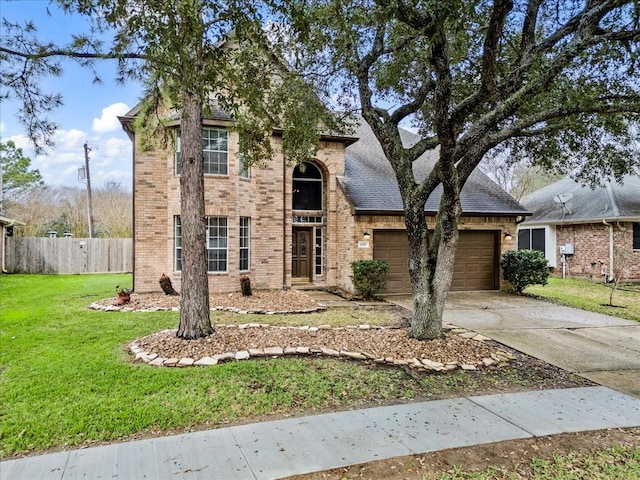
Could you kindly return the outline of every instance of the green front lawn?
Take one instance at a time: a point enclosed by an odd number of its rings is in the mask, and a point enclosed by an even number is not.
[[[285,358],[226,363],[215,367],[174,369],[153,367],[133,361],[125,347],[127,342],[159,330],[177,327],[179,318],[177,312],[104,312],[87,309],[91,302],[115,296],[115,285],[131,287],[130,275],[0,275],[0,455],[4,456],[107,441],[224,425],[229,423],[328,410],[351,408],[457,395],[476,389],[501,389],[505,382],[527,388],[540,380],[516,369],[504,368],[498,374],[480,371],[475,374],[456,372],[445,375],[417,375],[407,370],[358,362],[319,358]],[[323,313],[280,316],[240,316],[229,313],[211,315],[215,323],[263,322],[300,325],[382,323],[389,319],[384,312],[343,309],[333,309]]]
[[[113,296],[115,284],[131,286],[129,275],[92,275],[76,276],[2,275],[0,279],[1,345],[0,380],[0,443],[2,455],[109,440],[140,434],[151,434],[170,429],[185,429],[219,425],[242,418],[296,411],[331,408],[343,405],[413,398],[416,394],[416,382],[407,382],[406,375],[397,369],[372,369],[358,363],[323,360],[307,361],[296,358],[274,361],[233,362],[212,368],[161,369],[133,363],[125,350],[126,342],[158,330],[177,327],[178,312],[135,313],[94,311],[86,308],[92,301]]]
[[[613,301],[614,306],[609,306],[609,296],[611,292],[611,287],[600,283],[591,282],[587,280],[550,278],[548,284],[544,286],[537,285],[526,287],[525,293],[535,295],[560,304],[595,312],[631,320],[640,321],[640,290],[637,285],[626,286],[622,285],[614,294]]]

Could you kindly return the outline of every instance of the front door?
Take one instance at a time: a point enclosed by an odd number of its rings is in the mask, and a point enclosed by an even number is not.
[[[304,278],[311,281],[312,251],[312,228],[293,228],[292,249],[292,278]]]

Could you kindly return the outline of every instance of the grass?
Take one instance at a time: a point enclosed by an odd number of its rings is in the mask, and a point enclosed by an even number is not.
[[[439,480],[492,480],[496,479],[513,480],[522,480],[527,479],[546,480],[550,479],[561,480],[596,479],[609,480],[615,479],[622,480],[640,479],[640,449],[625,447],[615,447],[610,449],[599,450],[589,454],[573,454],[558,456],[548,459],[533,458],[528,464],[519,466],[516,471],[490,468],[480,472],[465,471],[458,468],[453,469],[436,477]]]
[[[610,315],[631,320],[640,321],[640,290],[635,286],[625,287],[616,291],[614,295],[614,307],[608,305],[611,287],[600,283],[591,282],[587,280],[550,278],[548,284],[544,286],[537,285],[526,287],[525,293],[536,295],[560,304],[578,308],[588,311]]]
[[[114,285],[131,285],[130,275],[0,275],[0,457],[156,434],[166,431],[183,431],[272,416],[401,402],[419,398],[441,398],[477,388],[497,388],[506,380],[521,385],[534,385],[536,380],[509,368],[499,378],[488,372],[456,373],[445,375],[417,375],[401,369],[348,361],[317,358],[291,358],[229,363],[210,368],[160,369],[133,362],[125,347],[128,342],[158,330],[177,327],[179,318],[176,312],[104,312],[87,309],[90,302],[114,296]],[[362,310],[335,309],[325,313],[294,316],[269,316],[268,321],[279,324],[329,324],[385,323],[385,314]],[[216,315],[211,317],[214,322],[241,322],[232,314]],[[243,315],[242,322],[267,321],[265,315],[255,320]]]

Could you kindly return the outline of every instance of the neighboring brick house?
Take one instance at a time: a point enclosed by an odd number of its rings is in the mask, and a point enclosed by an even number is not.
[[[518,248],[532,248],[544,251],[555,276],[573,276],[610,280],[618,263],[622,260],[627,264],[623,275],[627,280],[640,280],[640,175],[625,176],[623,184],[608,183],[603,187],[592,189],[567,178],[547,186],[529,195],[524,203],[533,214],[518,228]]]
[[[298,285],[335,286],[352,291],[350,262],[360,259],[384,259],[390,261],[389,292],[410,292],[402,204],[393,172],[372,132],[364,121],[352,136],[324,136],[315,157],[302,169],[288,165],[280,152],[266,165],[245,170],[237,157],[238,134],[231,129],[232,121],[224,112],[216,111],[204,121],[205,191],[209,285],[212,292],[239,291],[241,277],[247,275],[255,288],[280,289]],[[134,287],[137,292],[158,291],[158,278],[165,272],[180,291],[181,249],[179,167],[179,134],[175,144],[155,151],[139,151],[133,124],[136,108],[120,119],[133,142],[134,242]],[[501,285],[498,262],[502,252],[515,246],[516,218],[526,213],[524,208],[481,173],[475,172],[462,190],[462,217],[460,246],[452,288],[457,290],[496,289]],[[430,158],[428,154],[416,162],[417,173],[423,176]],[[437,192],[425,205],[428,212],[435,212],[438,204]],[[276,153],[281,142],[281,132],[275,132],[272,139]],[[407,142],[416,142],[417,136],[405,131]]]

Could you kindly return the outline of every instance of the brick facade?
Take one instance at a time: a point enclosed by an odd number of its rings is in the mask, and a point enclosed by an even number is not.
[[[293,167],[285,163],[280,147],[281,138],[274,136],[272,140],[276,153],[273,159],[261,166],[251,168],[249,179],[238,175],[239,166],[236,154],[238,142],[237,133],[229,130],[228,175],[205,175],[205,215],[225,217],[227,221],[227,272],[209,274],[209,287],[212,292],[238,291],[241,276],[249,275],[255,288],[280,288],[291,285],[291,246],[294,215],[320,217],[323,221],[305,225],[322,228],[323,269],[320,276],[313,275],[317,285],[334,285],[338,270],[336,233],[339,223],[337,217],[338,201],[336,176],[344,173],[344,144],[338,141],[323,141],[313,162],[323,173],[323,212],[292,211]],[[134,155],[134,238],[135,248],[134,289],[139,292],[158,291],[158,280],[163,272],[169,275],[178,292],[181,286],[181,275],[175,268],[175,218],[180,215],[180,177],[175,174],[173,146],[149,152],[140,150],[136,144]],[[239,223],[241,217],[250,217],[250,271],[239,271]]]
[[[401,216],[370,216],[354,215],[348,200],[339,186],[337,177],[343,175],[345,167],[345,144],[338,140],[323,141],[312,163],[321,171],[323,179],[323,211],[292,211],[293,167],[286,164],[280,149],[281,137],[274,136],[272,140],[276,154],[266,165],[251,168],[249,179],[238,175],[237,133],[229,130],[228,175],[205,175],[205,215],[227,218],[227,272],[209,274],[209,287],[212,292],[239,291],[241,277],[247,275],[257,289],[278,289],[292,285],[292,230],[300,224],[293,221],[309,217],[313,220],[304,224],[314,232],[322,231],[322,272],[317,276],[314,256],[312,279],[317,286],[337,286],[352,291],[350,263],[354,260],[373,258],[374,229],[405,229]],[[175,269],[175,219],[180,213],[180,178],[175,173],[174,145],[152,151],[142,151],[134,145],[134,287],[137,292],[159,291],[158,281],[162,273],[169,275],[177,291],[181,290],[181,273]],[[515,218],[491,217],[467,217],[462,219],[461,228],[516,233]],[[241,217],[250,217],[250,270],[239,270],[239,223]],[[501,234],[500,253],[515,246],[515,239],[506,242]],[[358,247],[365,231],[371,234],[368,248]]]
[[[560,224],[556,226],[556,233],[557,245],[574,244],[574,255],[568,255],[565,267],[565,275],[572,277],[582,277],[604,281],[605,277],[609,272],[610,256],[610,236],[609,227],[603,223],[587,223],[583,224]],[[622,258],[626,259],[626,267],[622,277],[627,280],[640,280],[640,250],[633,250],[633,224],[629,222],[609,222],[613,229],[614,263],[618,262]],[[562,276],[562,270],[561,255],[556,248],[557,266],[553,271],[553,276]]]

